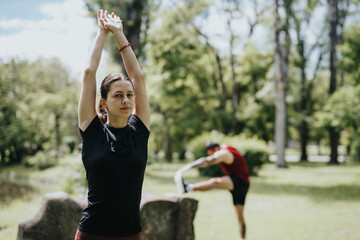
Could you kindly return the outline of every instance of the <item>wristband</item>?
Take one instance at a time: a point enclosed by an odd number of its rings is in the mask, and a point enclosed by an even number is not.
[[[129,43],[125,45],[118,50],[119,53],[125,48],[132,45],[130,44],[132,43]]]

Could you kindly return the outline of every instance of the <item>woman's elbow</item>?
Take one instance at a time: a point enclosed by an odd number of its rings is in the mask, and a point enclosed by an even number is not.
[[[83,82],[87,82],[90,81],[90,82],[94,81],[96,75],[96,71],[94,71],[94,70],[90,68],[86,68],[83,73]]]
[[[95,72],[92,68],[88,67],[89,68],[85,68],[84,73],[83,71],[84,76],[87,76],[96,74],[96,70]]]
[[[136,80],[137,81],[144,81],[144,73],[140,70],[141,71],[137,71],[132,77],[132,79]]]

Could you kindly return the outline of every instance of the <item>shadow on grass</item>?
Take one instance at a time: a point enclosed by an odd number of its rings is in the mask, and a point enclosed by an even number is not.
[[[343,162],[336,164],[330,164],[327,162],[312,162],[300,161],[298,162],[289,162],[287,163],[290,168],[293,166],[296,167],[310,168],[325,167],[333,167],[335,168],[339,166],[360,166],[359,164],[350,162]]]
[[[20,181],[15,181],[7,179],[0,179],[0,204],[8,204],[12,201],[16,199],[20,198],[24,199],[32,193],[36,192],[37,191],[33,186],[28,183]]]
[[[273,195],[279,196],[284,195],[297,195],[310,198],[315,201],[322,201],[326,200],[329,201],[333,200],[352,201],[360,201],[360,185],[349,185],[341,184],[333,186],[325,186],[327,187],[315,186],[300,185],[290,184],[276,184],[257,182],[251,182],[250,193]]]

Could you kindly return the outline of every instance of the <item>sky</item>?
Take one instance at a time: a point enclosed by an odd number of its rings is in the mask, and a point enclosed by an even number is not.
[[[5,61],[11,58],[34,60],[39,57],[49,58],[50,57],[56,57],[67,67],[71,70],[72,75],[76,78],[80,78],[81,74],[89,55],[89,51],[97,30],[96,21],[88,16],[88,11],[83,0],[0,0],[0,61]],[[228,55],[229,37],[225,22],[227,18],[218,13],[219,6],[213,6],[207,19],[201,20],[200,25],[203,31],[212,36],[211,41],[222,53]],[[255,29],[252,42],[260,49],[270,49],[273,47],[271,42],[273,35],[265,26],[258,25]],[[246,42],[248,31],[248,21],[244,18],[233,23],[232,27],[234,31],[239,37],[237,41],[240,42],[234,50],[234,54],[240,54],[243,50],[243,45],[241,41]],[[326,15],[326,8],[320,8],[317,13],[314,13],[316,19],[310,24],[306,39],[311,42],[315,42],[318,35],[314,33],[321,30],[319,23],[323,22],[324,15]],[[249,2],[244,0],[245,14],[251,17],[252,11],[252,7],[245,4]],[[104,52],[101,63],[106,62],[108,54]]]
[[[89,17],[87,8],[82,0],[0,0],[0,60],[5,61],[13,57],[21,59],[26,59],[33,60],[39,57],[49,58],[50,57],[58,57],[63,64],[70,69],[73,76],[78,77],[81,73],[87,59],[91,45],[97,29],[96,23],[94,19]]]
[[[58,57],[62,63],[70,69],[74,77],[79,78],[81,74],[88,56],[91,45],[97,29],[95,19],[88,17],[88,11],[83,0],[0,0],[0,60],[5,61],[14,58],[33,60],[39,57],[49,58],[50,57]],[[214,27],[219,25],[223,19],[216,14],[210,14],[210,17],[207,19],[208,23],[203,25],[205,27],[204,31],[213,35],[212,42],[223,52],[228,53],[228,37],[224,27]],[[247,28],[234,28],[243,30],[243,35],[247,34]],[[105,51],[101,62],[106,61],[107,55]],[[234,24],[240,26],[247,26],[246,22]],[[234,53],[238,53],[241,48],[237,48]],[[210,26],[209,30],[205,26]]]
[[[96,25],[96,21],[88,16],[88,11],[83,0],[0,0],[0,60],[5,61],[11,58],[34,60],[39,57],[49,58],[50,57],[55,57],[59,58],[61,62],[71,70],[73,76],[76,78],[80,77],[89,53],[90,48],[97,29]],[[212,35],[211,42],[223,53],[228,54],[228,41],[229,37],[225,26],[224,17],[219,15],[215,11],[209,15],[205,24],[201,24],[205,33]],[[242,31],[237,33],[244,39],[248,33],[248,25],[244,18],[241,22],[234,22],[233,29]],[[257,27],[255,35],[260,35],[256,39],[266,39],[266,33]],[[239,47],[234,49],[234,53],[237,54],[241,52],[243,48]],[[104,52],[101,64],[107,60],[107,54]],[[211,9],[215,10],[216,6]]]

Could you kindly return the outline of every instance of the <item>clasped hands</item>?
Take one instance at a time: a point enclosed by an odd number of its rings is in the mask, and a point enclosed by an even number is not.
[[[98,9],[98,15],[97,13],[98,26],[100,30],[105,30],[113,32],[118,31],[123,31],[123,28],[122,21],[119,16],[115,15],[115,14],[113,11],[110,15],[107,10]]]

